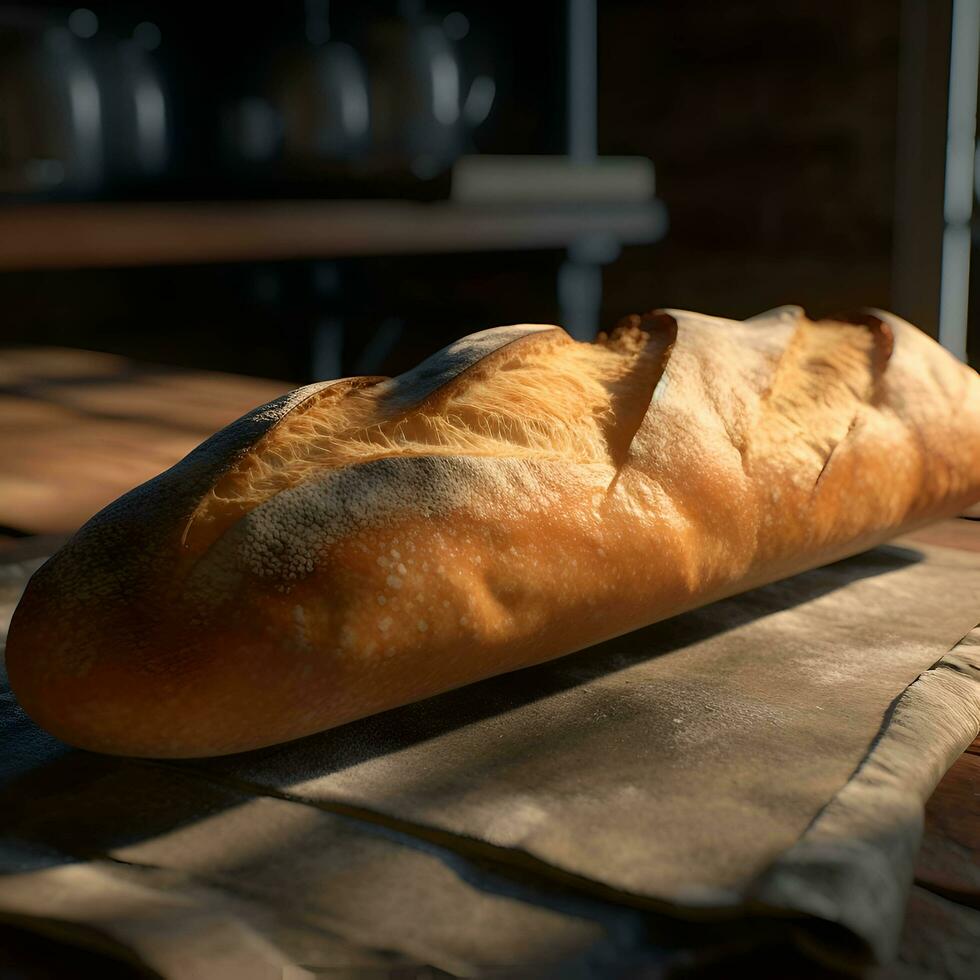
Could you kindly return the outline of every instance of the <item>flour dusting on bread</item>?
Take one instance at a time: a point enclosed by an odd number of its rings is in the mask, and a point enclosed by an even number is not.
[[[750,446],[753,459],[767,459],[777,444],[790,453],[800,479],[809,485],[811,471],[821,472],[835,449],[854,429],[874,401],[888,357],[882,349],[890,350],[891,333],[884,334],[890,346],[884,347],[881,330],[845,323],[814,323],[802,318],[778,362],[770,389],[762,398],[760,417],[754,426]]]

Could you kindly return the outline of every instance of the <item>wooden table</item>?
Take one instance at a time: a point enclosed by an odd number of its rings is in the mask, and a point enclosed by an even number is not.
[[[200,371],[188,372],[136,363],[114,355],[79,350],[48,348],[0,350],[0,526],[15,534],[67,535],[117,496],[169,467],[220,427],[258,405],[275,398],[293,385]]]
[[[0,550],[45,553],[110,500],[174,463],[215,430],[291,387],[279,382],[137,364],[115,356],[84,351],[50,348],[0,351]],[[916,977],[965,976],[949,965],[980,932],[980,737],[940,782],[927,807],[925,834],[910,902],[901,963],[876,973],[875,980],[911,980]],[[980,551],[980,520],[952,519],[916,533],[925,542]],[[779,965],[754,963],[754,976],[777,976]]]

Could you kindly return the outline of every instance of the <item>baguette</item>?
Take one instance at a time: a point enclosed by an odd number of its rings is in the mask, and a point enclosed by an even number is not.
[[[576,343],[559,327],[528,325],[496,328],[461,339],[399,378],[349,378],[306,387],[258,409],[218,433],[165,473],[107,506],[34,575],[12,620],[7,651],[10,682],[23,707],[38,723],[68,743],[103,752],[159,757],[191,757],[236,752],[296,738],[487,677],[548,660],[731,594],[846,556],[980,500],[980,378],[916,328],[883,311],[812,323],[798,307],[785,307],[741,323],[673,310],[635,316],[593,344]]]

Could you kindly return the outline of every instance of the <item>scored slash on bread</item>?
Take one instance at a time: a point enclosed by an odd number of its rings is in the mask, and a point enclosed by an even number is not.
[[[558,327],[531,325],[498,328],[463,338],[397,379],[356,378],[310,386],[258,409],[209,440],[170,470],[104,509],[35,575],[11,624],[7,665],[16,694],[34,719],[69,742],[102,751],[162,756],[214,755],[287,740],[498,673],[553,658],[695,606],[860,550],[980,499],[980,378],[911,325],[877,310],[811,323],[799,308],[785,307],[741,323],[674,310],[630,318],[594,344],[577,343]]]
[[[592,346],[575,343],[562,329],[550,327],[497,328],[466,339],[400,378],[347,379],[319,391],[278,421],[253,449],[221,477],[196,510],[184,532],[184,543],[192,548],[208,545],[240,515],[314,474],[389,456],[464,455],[485,457],[510,456],[597,461],[623,460],[661,374],[651,362],[664,355],[676,332],[672,318],[635,317]]]

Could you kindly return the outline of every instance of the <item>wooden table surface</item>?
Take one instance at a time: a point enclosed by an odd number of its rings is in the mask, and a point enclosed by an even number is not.
[[[0,550],[45,552],[108,502],[174,463],[215,430],[291,387],[280,382],[138,364],[110,355],[73,349],[0,349]],[[875,973],[876,980],[942,976],[980,976],[980,737],[945,775],[927,805],[925,833],[913,888],[900,963]],[[980,551],[980,519],[950,519],[913,534],[923,542]],[[973,963],[968,962],[970,943],[977,944]],[[964,961],[978,972],[961,972]]]

